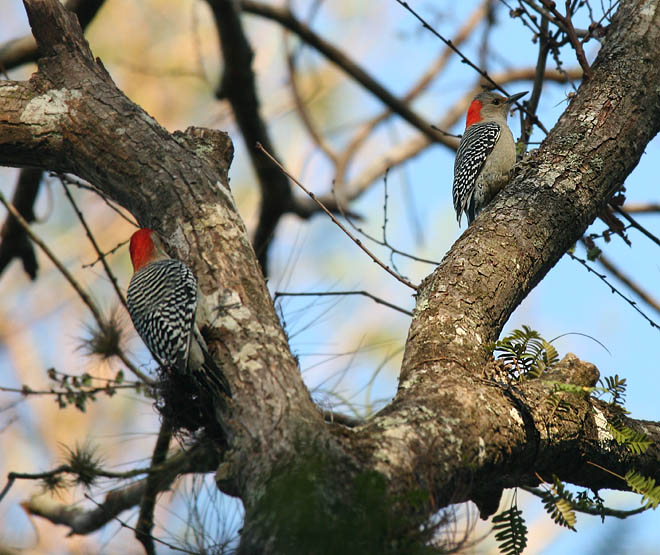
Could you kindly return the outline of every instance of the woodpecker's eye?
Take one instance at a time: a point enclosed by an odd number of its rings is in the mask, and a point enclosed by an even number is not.
[[[498,99],[493,99],[492,104],[494,105],[498,105],[500,104],[500,100]]]

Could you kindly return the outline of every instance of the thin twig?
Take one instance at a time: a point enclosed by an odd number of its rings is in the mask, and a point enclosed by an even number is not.
[[[34,498],[22,504],[23,508],[31,514],[42,517],[55,524],[63,524],[70,528],[70,534],[87,535],[101,528],[121,512],[138,505],[143,495],[147,480],[143,478],[106,493],[102,506],[94,502],[99,508],[92,510],[84,510],[78,507],[71,507],[61,503],[54,505],[50,502],[44,504],[40,502],[41,497]],[[158,466],[131,470],[123,473],[112,473],[104,471],[96,472],[96,476],[108,476],[114,479],[128,479],[142,475],[163,475],[159,483],[163,491],[168,488],[176,477],[183,474],[212,472],[217,468],[219,454],[215,449],[199,442],[197,442],[177,452]],[[64,472],[69,468],[59,467],[53,471],[39,474],[28,474],[8,473],[8,479],[12,482],[18,478],[33,479],[42,479],[55,476],[54,472]]]
[[[351,215],[343,210],[340,203],[338,201],[337,205],[342,215],[353,229],[371,241],[381,246],[388,248],[391,252],[391,254],[397,254],[415,261],[437,266],[440,262],[433,260],[416,256],[396,248],[390,244],[382,241],[369,234],[355,224]],[[386,172],[390,170],[387,168]],[[333,187],[333,193],[335,191]]]
[[[546,9],[550,11],[557,21],[561,22],[564,31],[571,45],[575,50],[577,59],[584,72],[584,80],[590,79],[592,75],[591,68],[586,58],[583,46],[577,35],[576,29],[573,25],[570,10],[569,1],[566,2],[566,6],[567,12],[565,16],[558,11],[554,0],[540,0]]]
[[[62,474],[78,474],[78,471],[73,468],[69,465],[63,464],[51,470],[39,473],[28,473],[12,472],[8,473],[8,480],[24,479],[29,480],[37,480],[49,478]],[[133,478],[141,475],[153,473],[156,470],[150,467],[145,469],[136,469],[124,472],[114,472],[101,469],[96,469],[94,472],[95,476],[105,478],[123,480]]]
[[[591,465],[624,481],[625,481],[625,477],[600,465],[591,461],[586,461],[586,463]]]
[[[601,509],[594,507],[585,507],[581,506],[576,503],[570,503],[573,509],[582,513],[597,516],[609,516],[617,518],[624,519],[648,510],[651,507],[646,507],[642,506],[636,509],[630,510],[618,510],[603,506]],[[538,497],[543,498],[547,490],[526,486],[518,486],[526,491]]]
[[[40,238],[35,235],[28,224],[13,205],[7,201],[3,194],[0,191],[0,201],[24,228],[27,234],[30,236],[31,240],[37,244],[79,295],[82,300],[88,307],[99,324],[103,322],[103,317],[99,310],[87,293],[82,288],[76,280],[57,258],[54,254]]]
[[[539,30],[539,26],[536,17],[531,15],[522,3],[521,0],[518,0],[519,8],[515,9],[505,0],[499,0],[501,4],[508,8],[512,18],[519,17],[523,26],[527,27],[534,35],[538,34]],[[521,13],[516,13],[519,9]],[[524,17],[526,14],[527,18]]]
[[[624,274],[619,269],[615,267],[613,263],[601,253],[597,260],[606,269],[615,277],[622,282],[638,296],[643,300],[651,307],[660,313],[660,303]]]
[[[275,292],[274,299],[285,296],[323,296],[360,295],[368,297],[377,303],[386,306],[409,316],[413,316],[412,312],[384,300],[366,291],[361,290],[359,291],[347,291],[303,292],[283,292],[279,291]]]
[[[139,227],[134,220],[125,215],[123,211],[101,190],[74,175],[68,174],[59,174],[54,172],[50,172],[49,175],[55,177],[81,189],[90,191],[96,194],[104,201],[106,205],[123,219],[133,226],[135,227]]]
[[[610,287],[612,293],[615,293],[623,299],[635,309],[642,317],[648,321],[651,326],[659,330],[660,330],[660,326],[645,314],[642,310],[637,307],[637,303],[631,299],[627,297],[607,281],[607,276],[599,273],[589,266],[586,261],[568,252],[569,257],[578,262],[590,272],[594,274]]]
[[[508,96],[506,90],[500,85],[485,71],[481,69],[466,56],[455,46],[451,40],[444,37],[439,33],[416,12],[408,3],[403,0],[395,0],[418,20],[422,25],[426,29],[439,39],[456,53],[461,58],[461,62],[467,65],[473,69],[486,80],[496,89]],[[538,119],[535,114],[529,112],[519,104],[524,111],[528,113],[538,127],[547,134],[549,132],[542,123]]]
[[[541,17],[551,22],[565,33],[568,34],[567,29],[562,21],[556,18],[551,12],[544,8],[540,6],[531,0],[519,0],[519,2],[523,2],[536,12],[541,15]]]
[[[157,495],[161,490],[157,474],[150,474],[146,481],[145,489],[140,506],[140,511],[137,523],[135,527],[135,535],[138,540],[143,545],[147,555],[155,555],[154,538],[152,534],[154,523],[153,518]],[[162,421],[158,437],[153,452],[151,462],[152,467],[156,466],[165,462],[172,434],[172,430],[167,421]]]
[[[119,243],[114,247],[110,250],[104,253],[100,253],[100,256],[95,260],[89,263],[84,264],[80,267],[84,269],[90,268],[94,266],[104,258],[112,254],[113,254],[125,245],[131,240],[129,239]]]
[[[63,265],[49,248],[31,229],[29,225],[12,204],[8,202],[0,191],[0,201],[14,217],[25,230],[27,234],[34,243],[38,245],[55,266],[74,289],[81,299],[87,306],[91,312],[100,328],[103,328],[105,321],[100,311],[89,296],[71,274]],[[153,385],[154,381],[132,364],[121,350],[117,355],[129,369],[132,372],[143,381],[148,384]]]
[[[67,185],[63,179],[60,179],[66,195],[87,235],[102,264],[107,275],[111,282],[120,301],[124,307],[128,310],[125,297],[120,289],[116,278],[110,268],[89,227],[83,215],[72,196]]]
[[[292,175],[259,143],[255,147],[262,151],[280,170],[303,190],[310,198],[316,202],[319,206],[342,231],[359,247],[377,264],[400,282],[416,291],[419,288],[404,278],[398,275],[390,268],[379,259],[366,248],[361,241],[348,231],[346,227],[338,221],[332,213],[317,199],[315,194],[310,191],[303,185]]]
[[[194,551],[188,550],[184,548],[178,547],[172,544],[158,538],[152,536],[151,538],[158,543],[163,545],[175,551],[186,553],[193,555],[197,555],[199,551]],[[137,530],[122,520],[118,516],[114,516],[113,520],[117,521],[122,527],[132,531],[137,534]],[[103,510],[104,506],[97,502],[89,495],[85,494],[86,498],[96,504],[99,509]]]
[[[14,482],[15,482],[15,478],[12,477],[8,477],[6,485],[4,487],[0,493],[0,501],[1,503],[3,499],[11,488]]]
[[[610,204],[611,207],[628,221],[631,225],[633,227],[640,231],[655,243],[660,246],[660,239],[651,233],[634,219],[624,210],[620,207],[616,205]]]
[[[35,395],[68,395],[72,393],[72,391],[68,389],[35,390],[26,385],[22,386],[24,387],[18,388],[0,386],[0,391],[12,393],[19,393],[24,396]],[[92,395],[105,392],[106,393],[111,390],[120,389],[137,389],[141,384],[141,382],[135,382],[137,383],[110,385],[86,388],[79,388],[78,392],[88,395]]]
[[[420,22],[422,26],[433,34],[439,39],[448,47],[452,49],[460,58],[462,63],[466,64],[473,69],[486,80],[492,84],[497,89],[506,94],[506,92],[489,76],[487,72],[481,69],[459,50],[450,39],[447,39],[441,35],[414,10],[410,6],[405,0],[395,0]]]

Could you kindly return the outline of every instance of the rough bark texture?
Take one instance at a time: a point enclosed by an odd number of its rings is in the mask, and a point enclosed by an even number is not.
[[[39,69],[28,82],[0,82],[0,163],[77,173],[132,212],[141,224],[159,230],[174,254],[194,268],[209,306],[225,307],[208,334],[210,346],[232,384],[234,398],[228,410],[229,449],[216,475],[222,489],[242,498],[247,508],[241,552],[287,552],[286,528],[271,504],[287,483],[283,476],[296,475],[287,464],[296,459],[313,476],[310,499],[320,501],[318,526],[328,528],[329,514],[359,506],[360,478],[377,471],[405,509],[405,493],[423,491],[425,503],[417,507],[410,530],[436,509],[470,498],[477,501],[484,515],[492,512],[502,487],[538,483],[535,472],[590,487],[625,488],[622,481],[586,463],[590,460],[621,474],[630,468],[660,480],[658,446],[638,456],[616,447],[606,427],[609,407],[585,396],[559,392],[570,411],[552,410],[550,383],[534,379],[510,387],[492,379],[484,344],[496,338],[512,311],[576,240],[637,163],[647,143],[660,130],[660,8],[658,0],[623,0],[592,70],[594,76],[583,85],[540,149],[523,164],[516,180],[476,219],[421,287],[405,351],[398,394],[392,403],[366,424],[353,429],[325,423],[306,390],[276,314],[244,226],[234,206],[226,177],[233,151],[229,137],[218,131],[194,129],[171,135],[123,95],[89,51],[75,19],[54,0],[24,0],[41,53]],[[599,377],[596,368],[568,354],[546,379],[588,386]],[[658,442],[660,430],[658,423],[628,420],[627,424]],[[290,503],[288,511],[301,521],[310,505]]]

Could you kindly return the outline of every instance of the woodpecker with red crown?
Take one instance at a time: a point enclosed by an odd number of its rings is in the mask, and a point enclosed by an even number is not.
[[[201,294],[194,274],[183,262],[169,257],[156,233],[150,229],[140,229],[133,234],[130,241],[130,255],[134,270],[127,292],[127,307],[137,332],[162,368],[195,377],[201,371],[205,373],[204,383],[212,383],[225,395],[231,397],[231,391],[226,378],[210,356],[206,343],[200,332],[200,327],[206,323]]]
[[[480,212],[509,181],[511,171],[516,161],[516,149],[512,133],[507,124],[507,116],[512,104],[528,92],[523,92],[507,97],[498,94],[491,91],[484,91],[475,97],[469,107],[466,120],[466,128],[458,148],[454,166],[453,195],[453,202],[459,225],[461,220],[462,213],[466,213],[469,226]]]

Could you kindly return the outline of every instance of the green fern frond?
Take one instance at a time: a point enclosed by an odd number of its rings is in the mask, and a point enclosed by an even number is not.
[[[499,341],[489,344],[488,348],[493,355],[497,353],[497,358],[501,360],[506,364],[511,366],[511,376],[518,380],[524,376],[530,378],[538,378],[559,361],[559,356],[555,348],[536,331],[524,325],[521,329],[517,329]]]
[[[554,482],[543,497],[544,508],[555,522],[576,532],[575,525],[577,520],[574,508],[573,494],[566,490],[565,485],[555,476],[553,478]]]
[[[616,373],[614,376],[609,376],[605,377],[606,388],[614,395],[620,398],[624,398],[627,386],[625,378],[620,379]]]
[[[626,482],[631,489],[637,493],[642,495],[641,503],[647,508],[650,507],[655,510],[660,503],[660,486],[656,486],[655,479],[645,477],[633,470],[629,470],[625,476]]]
[[[499,544],[499,551],[504,555],[518,555],[522,554],[527,544],[527,528],[520,509],[515,505],[492,518],[493,528],[496,532],[495,537]]]
[[[612,406],[622,409],[625,402],[625,398],[627,385],[625,378],[621,378],[617,375],[604,377],[604,380],[599,380],[600,387],[595,388],[599,395],[599,397],[603,394],[612,396],[609,402]]]
[[[634,430],[625,426],[620,429],[616,428],[613,424],[608,422],[608,429],[617,443],[626,447],[628,450],[637,455],[643,454],[654,443],[643,432]]]
[[[544,507],[555,523],[575,531],[576,516],[572,506],[569,502],[564,499],[548,495],[544,502]]]
[[[599,514],[603,523],[605,522],[605,512],[606,508],[604,504],[604,499],[595,491],[583,490],[577,493],[576,500],[574,507],[579,511],[594,513],[594,512]]]

